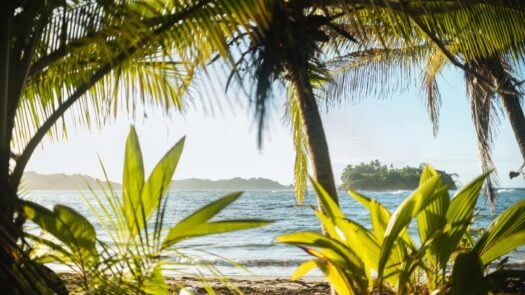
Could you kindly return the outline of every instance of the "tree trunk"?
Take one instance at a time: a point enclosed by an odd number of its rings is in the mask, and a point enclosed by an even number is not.
[[[521,105],[519,101],[519,97],[517,95],[503,94],[505,95],[500,95],[502,103],[504,107],[505,112],[509,120],[511,125],[519,148],[523,159],[525,163],[525,117]]]
[[[10,151],[10,144],[12,131],[8,126],[10,121],[9,116],[9,85],[10,65],[11,55],[10,51],[11,43],[11,26],[13,9],[8,1],[4,6],[0,14],[0,290],[6,294],[11,294],[13,290],[15,282],[13,280],[14,252],[13,243],[16,239],[16,231],[13,224],[14,208],[13,196],[9,192],[9,173]]]
[[[524,162],[525,164],[525,117],[520,102],[519,92],[513,84],[512,78],[499,61],[495,66],[491,67],[493,76],[497,86],[503,91],[499,94],[505,112],[510,123],[517,143]]]
[[[321,118],[312,87],[308,78],[306,66],[304,69],[298,68],[290,69],[292,72],[292,81],[297,94],[296,97],[298,101],[302,123],[306,136],[307,147],[313,171],[313,178],[323,187],[336,203],[338,203],[337,189],[335,185],[327,141],[323,127]]]

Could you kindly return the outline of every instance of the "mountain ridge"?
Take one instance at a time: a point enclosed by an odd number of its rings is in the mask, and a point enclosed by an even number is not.
[[[259,177],[257,178],[248,178],[234,177],[236,178],[213,180],[207,179],[193,178],[177,180],[171,180],[170,188],[174,190],[285,190],[292,189],[292,186],[283,185],[274,180]],[[91,176],[79,174],[68,174],[62,173],[46,174],[42,174],[34,172],[25,172],[23,179],[23,184],[25,189],[40,190],[75,190],[93,188],[98,188],[99,181],[105,184],[105,181],[99,179]],[[117,189],[121,188],[121,184],[116,182],[111,182],[112,187]]]

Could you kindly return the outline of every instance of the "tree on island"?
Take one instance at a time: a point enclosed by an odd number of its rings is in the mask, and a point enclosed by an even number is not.
[[[418,168],[408,166],[401,168],[394,168],[391,164],[389,168],[378,160],[374,160],[367,164],[363,163],[355,166],[349,165],[344,169],[341,177],[342,183],[339,189],[346,190],[355,190],[359,189],[364,190],[378,191],[393,190],[412,190],[418,187],[420,178],[425,164],[421,164]],[[452,189],[457,189],[454,180],[458,176],[455,173],[449,174],[444,171],[438,171],[444,182]]]

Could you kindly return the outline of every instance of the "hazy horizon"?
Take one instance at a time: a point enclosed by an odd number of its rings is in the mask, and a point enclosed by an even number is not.
[[[225,181],[239,178],[245,180],[260,179],[264,179],[274,181],[283,186],[293,186],[293,183],[283,183],[277,180],[269,178],[263,177],[244,177],[239,176],[235,177],[214,179],[193,177],[187,178],[173,178],[172,181],[176,181],[197,180],[211,181],[215,182],[220,181]],[[43,176],[54,175],[75,176],[85,176],[99,179],[100,180],[105,180],[100,177],[86,174],[76,173],[52,172],[54,173],[41,173],[33,171],[27,171],[24,173],[36,173]],[[525,188],[525,186],[510,187],[500,186],[495,187],[502,189],[509,188]],[[116,180],[110,179],[111,182],[115,183],[122,184],[122,180]],[[337,186],[341,185],[341,182],[336,182]],[[393,168],[398,168],[397,166]]]
[[[247,178],[258,177],[271,179],[285,185],[293,183],[294,149],[289,125],[283,122],[283,99],[276,98],[270,113],[262,150],[257,149],[257,132],[252,110],[243,96],[229,95],[229,102],[214,108],[214,116],[204,114],[203,107],[194,107],[183,115],[173,112],[168,116],[162,115],[160,111],[148,110],[148,117],[134,120],[121,116],[100,130],[69,129],[69,139],[55,142],[46,139],[30,161],[27,170],[46,174],[53,173],[84,174],[100,178],[104,175],[97,159],[99,154],[111,181],[121,182],[124,143],[131,123],[135,123],[144,156],[145,168],[149,172],[153,166],[174,143],[186,134],[186,145],[174,179],[200,178],[216,180],[237,177]],[[397,167],[416,166],[424,162],[432,164],[437,169],[459,174],[461,183],[465,184],[480,173],[477,143],[465,90],[462,74],[448,69],[440,80],[442,99],[439,133],[435,139],[432,134],[432,126],[428,117],[422,94],[415,88],[401,94],[394,94],[391,99],[362,98],[357,101],[347,101],[328,110],[321,105],[324,126],[329,146],[336,182],[340,183],[341,171],[349,164],[357,164],[377,159],[383,163]],[[525,180],[521,176],[509,181],[508,172],[520,168],[522,160],[509,123],[503,115],[494,142],[493,158],[500,178],[499,187],[525,187]],[[203,95],[208,91],[221,88],[216,85],[203,91]],[[245,107],[239,107],[237,101],[242,101]]]

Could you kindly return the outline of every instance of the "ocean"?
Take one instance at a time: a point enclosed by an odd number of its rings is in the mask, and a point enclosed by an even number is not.
[[[320,225],[311,208],[316,206],[315,194],[309,191],[304,205],[297,205],[293,191],[246,191],[239,199],[219,214],[215,219],[238,219],[257,218],[275,221],[270,225],[255,229],[198,238],[181,242],[177,247],[180,252],[188,255],[200,262],[210,263],[224,275],[234,275],[289,276],[298,264],[308,259],[308,255],[299,248],[276,243],[274,240],[277,235],[299,231],[310,230],[319,231]],[[88,218],[94,225],[100,238],[107,241],[108,239],[94,215],[81,196],[81,194],[89,198],[92,194],[88,191],[63,190],[59,191],[35,190],[25,194],[22,198],[34,201],[49,208],[56,204],[63,204],[73,208]],[[170,191],[165,218],[167,225],[171,226],[197,209],[214,200],[229,193],[218,191]],[[525,197],[525,189],[499,189],[495,215],[485,203],[484,199],[480,198],[477,204],[475,222],[472,228],[486,228],[495,217],[516,202]],[[339,192],[341,206],[347,217],[357,221],[366,227],[370,228],[369,212],[344,192]],[[411,191],[401,191],[377,192],[361,192],[366,196],[376,199],[393,211]],[[521,264],[525,263],[525,246],[509,255],[509,261]],[[186,261],[173,253],[166,258],[177,263]],[[30,232],[39,233],[37,225],[28,223],[25,228]],[[417,231],[414,223],[409,229],[412,236],[417,238]]]

